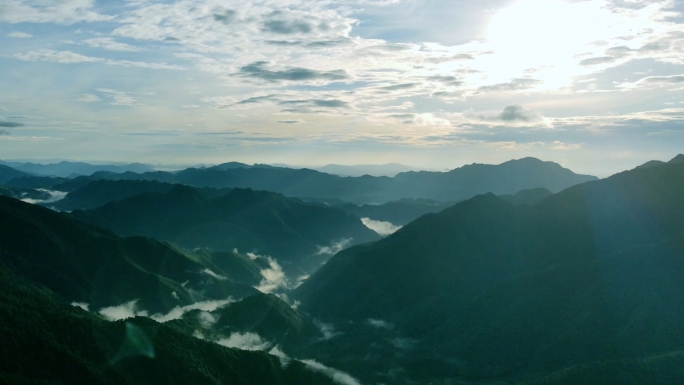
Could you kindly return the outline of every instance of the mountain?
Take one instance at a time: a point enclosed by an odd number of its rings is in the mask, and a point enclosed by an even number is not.
[[[221,308],[211,313],[215,322],[206,332],[210,334],[229,335],[233,333],[243,334],[248,333],[256,334],[262,339],[282,348],[289,352],[295,352],[301,349],[303,345],[315,343],[322,338],[321,332],[310,319],[302,315],[278,297],[272,294],[256,293],[226,307]],[[202,317],[199,313],[187,313],[183,318]]]
[[[500,195],[499,197],[515,205],[530,205],[538,203],[553,194],[548,190],[544,188],[538,188],[534,189],[522,190],[513,195],[508,194]]]
[[[13,179],[18,178],[30,176],[30,174],[20,171],[8,166],[0,164],[0,184],[5,184]]]
[[[0,196],[0,317],[0,332],[3,336],[0,353],[0,383],[35,384],[90,383],[95,384],[197,383],[266,384],[331,384],[341,372],[311,360],[300,361],[287,357],[278,350],[273,340],[254,347],[246,343],[236,344],[232,339],[259,335],[247,332],[221,337],[222,331],[231,332],[238,326],[272,337],[282,329],[286,335],[296,331],[285,326],[299,323],[298,330],[315,333],[314,327],[286,304],[276,297],[262,295],[252,287],[259,283],[269,262],[232,252],[216,253],[205,250],[188,253],[156,240],[138,237],[120,238],[106,230],[77,221],[68,215]],[[203,340],[196,329],[189,329],[188,314],[210,314],[218,311],[215,319],[221,319],[221,328],[212,332],[218,339],[212,342]],[[223,310],[237,299],[235,311]],[[242,351],[232,347],[261,351]],[[275,355],[266,354],[272,348]]]
[[[368,218],[375,221],[389,222],[393,225],[399,226],[403,226],[411,222],[428,213],[436,213],[454,205],[457,202],[442,202],[426,199],[414,199],[406,198],[378,205],[357,205],[336,200],[318,200],[309,198],[308,201],[332,207],[336,207],[341,209],[360,218]],[[537,203],[549,196],[551,192],[544,188],[538,188],[519,191],[515,195],[509,194],[500,195],[499,197],[516,205]]]
[[[591,176],[579,175],[552,162],[544,162],[534,158],[525,158],[496,165],[472,164],[447,172],[414,172],[400,173],[393,178],[365,176],[357,177],[341,177],[307,169],[293,169],[268,166],[244,166],[232,164],[208,168],[190,168],[176,173],[154,172],[139,174],[130,172],[119,174],[99,172],[87,177],[79,177],[53,188],[62,191],[72,191],[98,179],[119,180],[155,180],[160,182],[183,184],[196,187],[231,188],[246,188],[277,192],[290,197],[325,199],[337,199],[357,204],[379,204],[407,198],[418,199],[428,199],[446,202],[458,201],[489,192],[496,194],[514,194],[523,189],[545,188],[554,193],[574,185],[598,179]]]
[[[322,252],[326,247],[344,241],[356,244],[378,239],[378,235],[364,226],[359,219],[338,209],[306,204],[290,200],[279,194],[248,189],[234,189],[220,197],[210,198],[197,189],[176,184],[168,193],[151,192],[109,203],[98,208],[86,211],[78,210],[71,213],[75,218],[111,229],[122,235],[143,235],[172,242],[187,248],[206,247],[220,251],[237,249],[277,258],[281,262],[289,262],[284,268],[302,269],[309,271],[316,268],[329,256]]]
[[[388,360],[405,373],[405,378],[423,383],[444,381],[564,383],[586,375],[597,380],[603,368],[625,368],[628,362],[643,362],[629,370],[653,374],[646,383],[673,383],[673,364],[653,368],[644,360],[684,349],[684,280],[684,175],[684,164],[674,163],[620,173],[604,180],[574,186],[531,205],[515,205],[491,194],[478,196],[436,214],[427,214],[380,241],[343,250],[291,294],[304,312],[341,328],[336,349],[318,353],[345,370],[356,366],[375,367],[376,372],[389,371]],[[363,350],[369,351],[368,336],[348,325],[360,325],[371,319],[393,327],[394,337],[413,342],[409,352],[398,358],[394,352],[375,350],[377,357],[363,359]],[[353,348],[355,358],[334,359]],[[589,380],[585,383],[614,383]],[[673,362],[682,363],[681,355]]]
[[[18,162],[0,161],[1,164],[7,165],[21,171],[31,174],[35,174],[44,176],[63,177],[71,178],[75,175],[90,175],[96,172],[101,171],[120,173],[129,171],[139,173],[154,171],[154,169],[150,166],[138,163],[123,165],[94,165],[89,163],[64,161],[58,163],[42,164],[27,162]]]
[[[346,165],[331,164],[321,167],[313,168],[316,170],[325,173],[342,176],[346,176],[359,177],[365,175],[380,177],[381,176],[393,177],[400,173],[414,170],[414,168],[400,164],[394,163],[378,165],[354,165],[350,166]]]
[[[166,324],[162,324],[143,317],[132,318],[124,321],[108,322],[100,316],[70,305],[65,299],[40,285],[15,275],[0,265],[0,332],[4,339],[0,347],[0,382],[10,384],[149,384],[153,383],[174,384],[238,384],[242,385],[283,384],[334,384],[331,378],[301,362],[292,360],[284,366],[278,357],[264,353],[231,349],[187,335]]]
[[[678,155],[674,157],[674,158],[667,162],[665,162],[657,160],[652,160],[645,163],[644,164],[637,167],[635,168],[638,169],[648,168],[667,164],[679,164],[684,163],[684,154],[678,154]]]
[[[8,187],[23,189],[52,189],[56,186],[66,182],[70,179],[67,178],[55,177],[38,176],[28,175],[14,178],[4,184]]]
[[[50,194],[44,191],[32,189],[20,189],[12,188],[0,185],[0,196],[4,196],[17,199],[23,199],[25,200],[30,199],[38,201],[47,200],[50,198]]]
[[[103,205],[107,203],[123,199],[150,192],[167,193],[174,188],[174,184],[163,183],[155,181],[119,180],[94,180],[81,187],[74,190],[68,193],[65,198],[50,205],[56,209],[66,211],[70,211],[78,209],[92,209]],[[209,197],[216,197],[224,195],[228,193],[231,189],[224,189],[202,188],[200,191],[205,195]]]
[[[10,271],[42,285],[71,302],[86,303],[94,310],[136,301],[134,305],[152,314],[170,312],[174,307],[190,305],[199,301],[214,300],[223,300],[231,296],[238,298],[252,294],[256,291],[253,287],[261,280],[260,270],[269,265],[235,253],[216,255],[209,254],[191,254],[159,241],[141,237],[119,238],[109,231],[80,222],[64,214],[9,198],[0,197],[0,234],[0,260]],[[241,260],[241,264],[221,262],[226,259]],[[253,276],[251,282],[244,279],[246,273]],[[255,266],[238,269],[240,265]],[[232,270],[223,270],[230,265]]]
[[[362,205],[360,206],[349,203],[339,204],[333,204],[332,207],[337,207],[360,218],[369,218],[373,220],[387,222],[401,226],[405,225],[425,214],[438,212],[453,205],[456,202],[441,202],[423,199],[409,199],[408,198],[379,205]]]

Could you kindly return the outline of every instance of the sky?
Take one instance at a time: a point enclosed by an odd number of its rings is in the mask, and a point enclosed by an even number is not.
[[[684,151],[684,1],[632,0],[584,1],[542,0],[175,0],[163,1],[141,0],[112,1],[88,0],[1,0],[0,9],[0,159],[60,159],[168,164],[220,163],[230,161],[318,166],[326,164],[381,164],[395,162],[428,169],[449,169],[471,163],[496,163],[528,156],[554,161],[579,172],[606,176],[652,159],[667,160]]]

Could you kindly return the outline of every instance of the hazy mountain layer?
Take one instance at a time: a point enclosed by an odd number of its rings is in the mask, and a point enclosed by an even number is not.
[[[11,180],[17,178],[23,177],[30,176],[30,174],[26,173],[4,165],[0,164],[0,184],[5,184]]]
[[[401,173],[393,178],[364,176],[360,177],[341,177],[307,169],[293,169],[268,166],[253,166],[243,167],[238,164],[231,164],[199,169],[191,168],[176,173],[152,172],[141,174],[131,173],[116,174],[100,172],[87,177],[78,177],[55,188],[64,191],[72,191],[94,180],[102,179],[117,180],[154,180],[167,183],[178,183],[198,187],[231,188],[247,188],[278,192],[290,197],[305,197],[341,200],[358,204],[373,203],[384,203],[405,198],[430,199],[446,202],[452,202],[470,198],[478,194],[490,192],[497,194],[514,194],[523,189],[545,188],[554,193],[574,185],[597,179],[591,176],[579,175],[552,162],[543,162],[531,157],[495,165],[472,164],[447,172],[413,172]]]
[[[57,163],[46,164],[42,164],[27,162],[20,162],[0,161],[0,163],[21,171],[32,174],[47,176],[66,177],[71,177],[81,175],[90,175],[99,171],[104,171],[120,173],[130,171],[140,173],[154,171],[152,167],[144,164],[136,163],[125,165],[97,165],[81,162],[62,161]]]
[[[73,191],[69,192],[65,198],[51,205],[53,207],[59,210],[70,211],[78,209],[90,209],[98,207],[110,202],[120,200],[149,192],[166,193],[170,191],[174,188],[173,184],[164,183],[153,181],[119,180],[117,181],[109,180],[95,180]],[[230,189],[203,188],[199,190],[208,197],[216,197],[224,195],[230,192]]]
[[[234,189],[225,195],[215,198],[208,198],[201,191],[191,187],[178,185],[166,193],[147,193],[115,202],[87,211],[75,211],[71,214],[79,219],[111,229],[122,235],[143,235],[173,242],[188,248],[207,247],[216,250],[238,250],[276,257],[287,268],[292,267],[310,271],[317,268],[331,252],[330,247],[341,242],[354,244],[377,240],[379,235],[363,225],[359,219],[338,209],[306,204],[290,200],[279,194],[246,189]]]

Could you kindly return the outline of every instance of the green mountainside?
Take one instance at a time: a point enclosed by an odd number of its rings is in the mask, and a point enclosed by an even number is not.
[[[111,229],[122,235],[140,235],[170,241],[188,248],[205,247],[220,251],[237,249],[262,255],[269,255],[298,269],[309,271],[319,266],[324,256],[318,255],[322,247],[327,247],[333,243],[348,240],[353,243],[361,243],[380,239],[377,234],[363,225],[359,219],[338,209],[306,204],[290,200],[280,194],[244,189],[234,189],[221,197],[209,198],[196,188],[177,185],[167,193],[147,193],[110,203],[96,209],[84,211],[74,211],[71,215],[81,220]]]
[[[582,184],[550,196],[536,204],[516,206],[491,194],[476,197],[436,214],[427,214],[383,240],[341,251],[293,293],[304,312],[337,325],[377,318],[395,326],[393,331],[417,342],[410,357],[394,361],[412,378],[432,382],[448,378],[466,381],[504,381],[533,379],[569,367],[596,369],[602,360],[638,360],[684,348],[684,331],[680,322],[684,317],[684,284],[681,279],[684,268],[684,164],[671,164],[624,172],[604,180]],[[353,330],[342,329],[339,346],[369,346]],[[362,360],[337,361],[338,366],[350,370]],[[332,359],[341,354],[332,350],[326,353]],[[664,381],[669,371],[654,378]],[[376,358],[378,366],[388,358]]]

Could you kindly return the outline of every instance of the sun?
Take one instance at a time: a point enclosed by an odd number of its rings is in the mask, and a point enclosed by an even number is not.
[[[498,63],[498,67],[493,67],[491,75],[495,77],[516,77],[541,71],[554,72],[556,77],[549,80],[555,83],[566,82],[577,70],[575,56],[591,49],[591,45],[606,37],[608,27],[611,23],[610,13],[597,2],[570,3],[557,0],[522,0],[500,11],[492,18],[488,29],[487,38]]]

